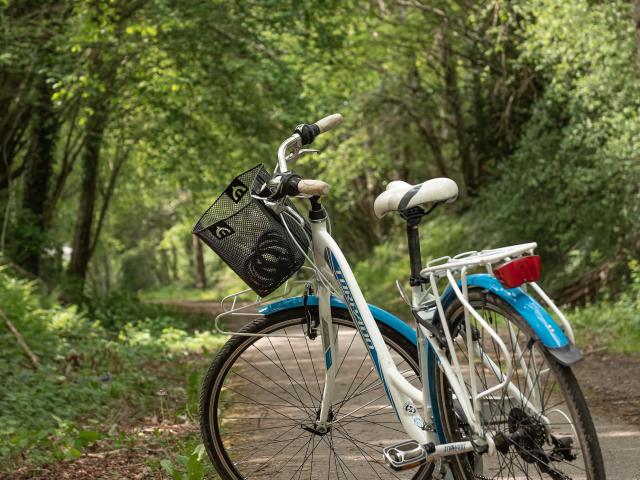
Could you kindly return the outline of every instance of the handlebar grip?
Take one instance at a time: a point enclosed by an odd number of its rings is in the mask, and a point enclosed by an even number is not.
[[[326,196],[329,192],[329,185],[323,181],[317,180],[300,180],[297,185],[297,190],[301,193],[312,196]]]
[[[314,123],[319,128],[319,134],[326,132],[336,127],[342,122],[343,118],[341,114],[337,113],[328,116]]]
[[[341,123],[343,119],[342,114],[333,114],[322,119],[313,124],[300,124],[293,132],[299,135],[303,146],[311,144],[317,136],[332,129]]]

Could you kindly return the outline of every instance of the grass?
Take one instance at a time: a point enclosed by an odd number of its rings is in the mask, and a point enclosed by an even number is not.
[[[170,285],[159,287],[139,292],[139,297],[144,301],[156,302],[187,301],[212,300],[217,301],[228,295],[248,288],[232,270],[225,265],[221,265],[216,270],[215,275],[209,275],[207,288],[201,289],[197,289],[194,285],[177,283]]]
[[[640,265],[637,261],[633,261],[629,264],[631,272],[631,281],[629,286],[623,294],[612,301],[605,295],[596,303],[569,312],[569,318],[578,336],[578,344],[585,346],[594,346],[612,353],[629,354],[640,354]]]
[[[12,472],[28,473],[47,471],[49,476],[59,476],[56,469],[82,465],[90,470],[92,465],[106,465],[118,459],[118,454],[104,453],[126,451],[128,458],[137,458],[150,471],[172,478],[203,478],[210,468],[208,461],[204,460],[196,424],[197,402],[201,378],[215,352],[227,339],[210,333],[203,328],[210,320],[181,316],[165,307],[145,305],[130,297],[121,297],[95,303],[85,310],[75,306],[63,306],[37,292],[35,285],[15,279],[0,269],[0,306],[20,331],[31,348],[39,357],[41,367],[34,369],[7,329],[0,328],[0,375],[3,387],[0,391],[0,476]]]
[[[170,285],[151,290],[140,292],[140,298],[145,301],[160,302],[166,302],[180,300],[198,301],[201,300],[218,300],[219,298],[216,291],[211,289],[199,289],[189,286],[176,286]]]

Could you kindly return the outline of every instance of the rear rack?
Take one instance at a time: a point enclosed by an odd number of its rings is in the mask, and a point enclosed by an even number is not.
[[[478,391],[473,363],[473,355],[469,355],[470,382],[465,382],[457,354],[451,357],[451,364],[441,366],[449,373],[458,377],[459,385],[470,385],[463,391],[455,392],[459,399],[465,398],[469,401],[461,400],[461,407],[468,412],[467,418],[473,418],[472,411],[478,411],[480,400],[499,391],[508,390],[510,394],[518,395],[519,391],[511,385],[511,378],[514,372],[510,353],[505,343],[495,330],[469,302],[467,276],[470,271],[483,270],[494,277],[493,266],[527,255],[533,255],[537,243],[527,243],[500,248],[466,252],[453,256],[441,257],[428,262],[426,268],[421,270],[420,275],[431,288],[429,299],[434,301],[449,351],[455,351],[452,335],[445,314],[438,285],[439,280],[446,278],[448,284],[464,308],[464,316],[467,350],[472,353],[474,349],[470,320],[472,316],[480,327],[486,331],[503,353],[506,372],[499,377],[500,382],[482,391]],[[557,316],[571,342],[575,343],[573,331],[568,321],[555,304],[536,282],[526,282],[523,287],[531,286],[541,299]],[[497,365],[490,365],[496,372],[500,371]]]
[[[534,249],[538,246],[536,242],[516,245],[494,249],[464,252],[454,256],[455,257],[446,256],[435,259],[427,263],[427,267],[422,270],[421,274],[424,278],[428,278],[431,273],[440,274],[445,274],[447,270],[455,271],[464,268],[483,267],[487,268],[488,273],[493,274],[492,269],[493,264],[520,257],[526,253],[533,254]]]
[[[463,252],[452,257],[446,256],[434,259],[427,263],[427,267],[421,270],[422,278],[429,281],[433,287],[432,276],[437,280],[443,277],[448,277],[450,283],[455,292],[454,283],[459,283],[464,286],[466,282],[456,282],[450,278],[454,273],[465,277],[469,270],[483,267],[490,275],[494,276],[493,265],[518,258],[527,254],[532,256],[538,243],[532,242],[487,250]],[[538,296],[553,312],[558,318],[571,342],[575,343],[574,332],[568,320],[552,300],[536,282],[529,282],[525,285],[531,286]],[[431,293],[438,299],[437,289]]]

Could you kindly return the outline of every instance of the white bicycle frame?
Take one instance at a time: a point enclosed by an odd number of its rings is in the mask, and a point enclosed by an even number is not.
[[[412,309],[428,321],[438,311],[449,351],[456,351],[437,288],[437,278],[446,277],[454,292],[464,307],[466,338],[470,371],[470,391],[466,385],[456,354],[450,358],[431,333],[421,325],[416,324],[422,389],[416,388],[399,372],[345,256],[327,229],[327,217],[311,221],[313,260],[318,281],[318,299],[321,334],[325,356],[325,386],[316,428],[320,431],[326,431],[330,425],[354,414],[368,405],[363,406],[330,420],[330,411],[334,395],[339,347],[337,333],[332,321],[331,304],[332,290],[339,291],[352,316],[369,354],[392,407],[408,436],[421,445],[435,443],[435,449],[427,456],[430,461],[444,456],[472,451],[483,445],[482,453],[495,453],[492,438],[483,431],[481,423],[482,402],[491,402],[490,394],[505,389],[513,397],[525,400],[524,406],[548,424],[535,403],[536,394],[530,402],[510,380],[513,371],[507,347],[490,325],[468,303],[466,276],[468,266],[486,265],[491,274],[491,260],[534,250],[535,243],[486,252],[473,252],[456,257],[443,265],[429,266],[421,272],[424,278],[430,278],[430,293],[421,285],[412,287]],[[432,348],[472,431],[473,442],[467,441],[440,445],[433,423],[431,399],[426,364],[427,348]],[[484,328],[503,351],[507,365],[506,375],[472,340],[471,315]],[[300,137],[293,135],[282,144],[278,152],[278,166],[275,173],[287,173],[287,162],[309,151],[301,150]],[[474,367],[475,355],[481,359],[485,367],[493,371],[501,382],[479,393]],[[534,288],[556,314],[560,311],[536,284],[531,283]],[[573,343],[573,333],[565,317],[560,313],[560,318]],[[453,275],[453,271],[461,276],[461,289]],[[424,308],[429,300],[436,307]],[[533,387],[526,370],[528,386]]]
[[[327,219],[311,222],[314,259],[320,274],[325,278],[334,278],[342,294],[384,387],[392,407],[409,436],[421,444],[437,441],[434,431],[419,413],[418,407],[427,406],[426,417],[430,418],[429,404],[424,402],[424,392],[414,386],[400,373],[393,359],[348,263],[340,249],[327,230]],[[338,350],[337,337],[333,326],[330,302],[331,291],[322,282],[318,282],[318,295],[322,337],[326,363],[325,386],[318,425],[322,428],[328,428],[328,420],[334,389]],[[353,415],[356,411],[343,414],[332,422],[338,422],[343,418]]]

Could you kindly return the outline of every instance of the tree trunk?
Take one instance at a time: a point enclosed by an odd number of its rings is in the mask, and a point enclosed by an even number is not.
[[[86,140],[82,160],[83,171],[82,176],[80,199],[74,237],[72,255],[68,269],[68,275],[73,283],[77,293],[81,293],[83,286],[92,252],[91,248],[92,244],[91,232],[94,218],[101,146],[107,122],[107,117],[104,106],[99,102],[93,102],[92,109],[95,113],[87,119],[86,128]]]
[[[104,282],[105,294],[108,295],[111,290],[111,272],[109,255],[105,252],[103,256],[104,274]]]
[[[461,163],[461,168],[465,184],[465,191],[469,197],[473,197],[476,193],[476,167],[472,147],[466,127],[463,108],[462,97],[459,89],[455,58],[451,44],[451,40],[448,33],[449,29],[448,22],[444,21],[443,31],[440,36],[441,42],[441,60],[444,73],[445,89],[445,97],[452,114],[458,148],[458,153]]]
[[[117,179],[122,167],[128,156],[128,152],[117,151],[114,163],[108,182],[106,190],[103,195],[102,204],[97,219],[95,227],[95,231],[92,237],[89,254],[90,258],[93,254],[97,246],[102,228],[107,214],[109,204],[115,190]]]
[[[206,282],[204,261],[202,247],[198,237],[193,234],[194,259],[195,263],[196,277],[196,287],[199,289],[206,289]]]
[[[172,253],[171,258],[171,262],[172,280],[176,283],[179,279],[178,264],[178,253],[177,249],[175,245],[172,245],[171,251]]]
[[[24,268],[35,275],[39,275],[41,254],[45,243],[45,213],[50,181],[54,159],[57,131],[59,125],[53,110],[53,104],[51,100],[51,90],[45,78],[41,78],[37,87],[38,103],[34,111],[33,146],[28,160],[27,169],[25,174],[22,204],[23,209],[21,231],[26,233],[18,245],[17,262]]]
[[[440,140],[437,135],[433,124],[427,115],[423,113],[419,115],[413,113],[409,105],[406,110],[416,123],[431,151],[436,168],[439,176],[448,177],[448,171],[442,150]],[[422,86],[422,81],[414,58],[410,71],[408,80],[413,97],[419,99],[424,97],[425,93]]]
[[[432,123],[428,118],[424,117],[418,121],[418,125],[431,151],[439,176],[445,177],[449,176],[448,171],[442,150],[439,138],[438,138]]]
[[[635,27],[636,37],[636,42],[637,48],[638,62],[640,65],[640,0],[634,0],[634,12],[633,10]]]
[[[170,270],[168,250],[164,249],[160,249],[158,252],[160,259],[160,263],[158,269],[158,278],[162,286],[167,286],[170,282]]]
[[[28,143],[26,139],[31,123],[34,107],[31,102],[24,101],[29,97],[29,91],[32,87],[33,82],[32,75],[27,74],[21,75],[12,74],[4,69],[0,69],[0,189],[8,188],[13,180],[24,172],[24,164],[14,168],[14,164],[20,152]]]

